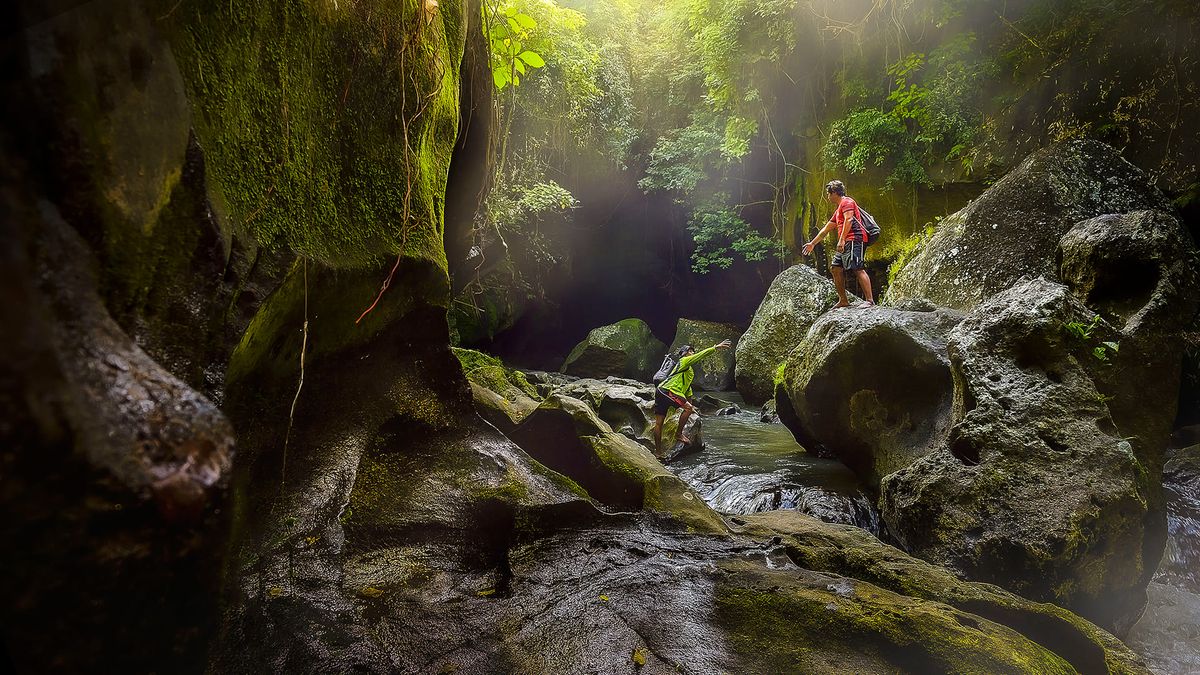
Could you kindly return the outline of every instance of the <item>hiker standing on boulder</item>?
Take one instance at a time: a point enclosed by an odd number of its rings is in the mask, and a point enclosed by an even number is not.
[[[677,427],[675,443],[691,443],[690,439],[683,435],[687,421],[696,408],[687,400],[693,394],[692,385],[694,377],[693,364],[720,349],[730,349],[731,340],[725,340],[697,353],[691,345],[685,345],[678,350],[678,362],[668,376],[656,387],[654,410],[655,414],[654,437],[656,455],[661,443],[662,428],[665,417],[671,407],[678,407],[682,410]]]
[[[838,234],[837,252],[830,264],[839,302],[833,307],[840,308],[849,306],[845,288],[845,272],[852,272],[856,275],[867,306],[874,305],[870,279],[865,268],[865,253],[868,237],[861,212],[856,202],[845,194],[845,186],[840,180],[832,180],[825,187],[825,197],[835,208],[834,214],[817,235],[803,247],[803,255],[810,255],[815,244],[836,226]]]

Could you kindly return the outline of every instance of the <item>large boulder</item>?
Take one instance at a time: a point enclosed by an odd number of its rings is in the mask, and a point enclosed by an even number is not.
[[[779,417],[809,452],[841,460],[870,485],[877,487],[883,477],[906,466],[938,447],[949,429],[954,388],[947,351],[948,335],[964,316],[952,310],[921,312],[878,307],[868,311],[850,310],[830,312],[818,318],[798,347],[787,357],[776,399]]]
[[[587,493],[608,507],[619,509],[646,509],[670,514],[700,531],[719,533],[727,530],[719,517],[679,478],[665,469],[649,450],[621,434],[615,432],[585,402],[557,393],[547,399],[509,436],[523,449],[541,463],[575,480]]]
[[[632,381],[609,378],[605,381],[582,379],[556,389],[554,393],[579,399],[588,404],[600,419],[613,429],[669,461],[674,458],[703,450],[702,418],[699,414],[690,416],[685,428],[685,434],[690,441],[672,446],[671,441],[675,437],[681,412],[678,408],[672,408],[664,420],[662,433],[663,447],[656,449],[653,437],[654,411],[654,386]]]
[[[1188,327],[1193,324],[1200,309],[1200,254],[1186,228],[1174,215],[1158,211],[1138,211],[1127,214],[1103,216],[1078,223],[1060,240],[1060,276],[1076,297],[1120,332],[1110,340],[1082,334],[1087,330],[1075,330],[1076,336],[1089,344],[1097,361],[1116,357],[1126,368],[1099,368],[1094,376],[1109,398],[1108,406],[1118,427],[1137,437],[1140,458],[1155,477],[1161,469],[1162,452],[1177,421],[1177,408],[1186,419],[1188,398],[1186,370],[1181,367],[1188,362]]]
[[[727,339],[736,346],[742,333],[739,327],[733,324],[718,323],[681,318],[678,322],[675,337],[668,351],[674,353],[684,345],[691,345],[698,351]],[[695,376],[693,383],[695,389],[705,391],[727,391],[733,388],[735,372],[735,355],[733,350],[717,350],[716,352],[703,359],[694,366]]]
[[[1104,215],[1077,223],[1060,240],[1059,276],[1082,302],[1127,334],[1169,333],[1174,336],[1193,322],[1200,307],[1200,259],[1189,232],[1174,215],[1160,211],[1144,210],[1129,213]]]
[[[888,291],[889,300],[919,297],[953,309],[968,310],[1012,285],[1024,275],[1055,277],[1059,239],[1079,221],[1097,216],[1146,209],[1170,210],[1170,205],[1146,174],[1123,159],[1115,149],[1096,141],[1073,141],[1052,145],[1035,152],[965,208],[943,220],[931,238],[919,245],[893,279]]]
[[[1129,420],[1111,411],[1113,391],[1105,386],[1110,369],[1142,383],[1159,379],[1126,350],[1098,359],[1093,343],[1120,340],[1122,336],[1072,296],[1067,287],[1043,280],[1026,280],[982,304],[952,331],[948,349],[955,383],[952,426],[946,439],[932,452],[882,480],[881,509],[890,531],[910,552],[963,573],[968,578],[1000,584],[1030,598],[1056,602],[1120,633],[1130,628],[1145,604],[1145,588],[1161,556],[1165,524],[1157,482],[1157,451],[1141,437],[1145,430],[1121,424]],[[1072,329],[1091,325],[1086,340]]]
[[[736,386],[747,402],[759,406],[774,395],[776,373],[783,360],[799,343],[815,320],[837,300],[833,283],[805,265],[795,265],[782,272],[772,283],[764,299],[756,311],[749,327],[738,342],[735,355],[736,362],[735,373]]]
[[[478,351],[453,347],[453,352],[458,359],[470,384],[475,406],[480,415],[503,433],[508,433],[537,407],[541,398],[535,386],[529,383],[522,372],[508,368],[498,359]]]
[[[623,377],[645,382],[650,380],[659,366],[666,351],[666,345],[655,337],[646,323],[640,319],[632,318],[591,330],[586,338],[572,349],[560,370],[565,374],[580,377],[602,379],[609,376]]]

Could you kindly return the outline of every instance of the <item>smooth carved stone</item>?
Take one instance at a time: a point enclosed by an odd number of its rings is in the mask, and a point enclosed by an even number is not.
[[[925,312],[880,308],[829,312],[818,319],[798,347],[788,356],[777,395],[778,415],[808,451],[841,460],[875,488],[883,477],[904,467],[933,450],[946,435],[950,424],[953,384],[946,347],[949,333],[964,317],[951,309]]]

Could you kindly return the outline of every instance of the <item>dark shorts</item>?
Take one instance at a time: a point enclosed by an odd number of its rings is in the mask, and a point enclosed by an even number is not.
[[[655,395],[654,410],[656,415],[666,415],[671,407],[677,407],[682,408],[686,405],[686,401],[672,392],[666,391],[660,388],[655,388]]]
[[[859,241],[846,241],[843,252],[835,253],[830,266],[837,267],[841,267],[848,271],[854,271],[864,269],[866,243]]]

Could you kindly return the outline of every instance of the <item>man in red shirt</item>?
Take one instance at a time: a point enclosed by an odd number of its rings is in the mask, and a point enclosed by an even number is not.
[[[874,305],[870,279],[864,267],[867,242],[867,234],[863,224],[863,219],[856,202],[845,194],[845,186],[840,180],[832,180],[825,187],[825,197],[835,208],[834,214],[817,235],[803,247],[804,256],[810,255],[815,244],[836,226],[838,234],[837,252],[830,263],[839,300],[834,308],[849,307],[845,287],[845,272],[852,272],[856,275],[867,306]]]

